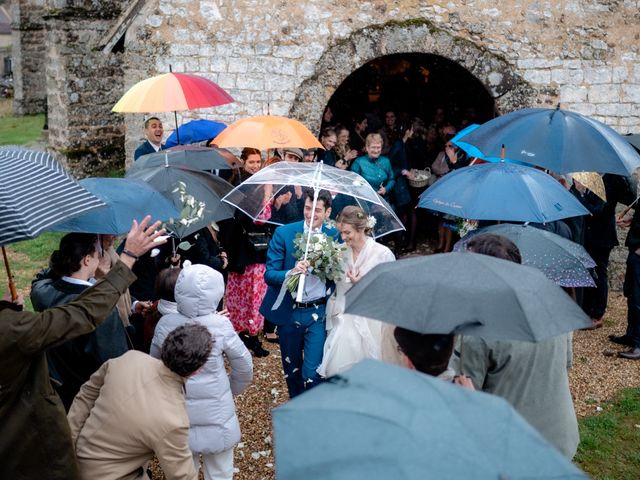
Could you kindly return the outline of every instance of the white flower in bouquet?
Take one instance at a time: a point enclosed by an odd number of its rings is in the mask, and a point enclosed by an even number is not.
[[[170,231],[179,231],[201,220],[203,217],[206,206],[205,202],[198,201],[198,200],[187,192],[186,185],[184,182],[179,181],[177,186],[171,193],[179,193],[180,202],[182,203],[182,206],[179,219],[170,219],[165,226],[166,229]]]
[[[342,245],[336,242],[330,237],[323,233],[311,235],[309,248],[307,254],[307,259],[312,267],[312,273],[325,282],[328,280],[332,281],[336,281],[340,279],[344,273],[342,266],[342,254],[346,248]],[[302,260],[304,257],[308,235],[303,233],[298,233],[294,239],[295,250],[294,255],[297,260]],[[300,277],[300,274],[291,274],[286,281],[286,286],[295,300]]]
[[[478,222],[474,220],[470,220],[460,219],[458,223],[458,233],[461,238],[465,236],[469,233],[474,230],[478,228]]]

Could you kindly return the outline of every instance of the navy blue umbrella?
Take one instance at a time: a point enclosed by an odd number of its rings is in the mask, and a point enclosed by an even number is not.
[[[106,206],[55,225],[51,230],[65,232],[79,232],[118,235],[129,231],[134,219],[139,220],[150,214],[154,220],[165,220],[178,217],[180,212],[173,202],[142,180],[137,180],[118,178],[87,178],[79,182],[81,186],[103,201]]]
[[[529,108],[516,111],[493,119],[467,133],[456,138],[456,143],[465,149],[465,145],[472,145],[486,157],[500,157],[501,147],[505,144],[507,157],[523,162],[546,168],[558,173],[567,173],[583,171],[629,175],[640,166],[640,156],[624,138],[605,124],[575,112],[558,109]]]
[[[537,432],[504,400],[499,397],[469,390],[412,370],[371,360],[364,360],[349,370],[273,410],[276,470],[278,480],[304,480],[475,479],[588,479],[585,475]]]
[[[165,145],[168,148],[179,144],[189,144],[208,140],[214,138],[226,128],[226,124],[209,120],[201,119],[199,120],[193,120],[182,125],[177,129],[178,131],[180,141],[178,142],[176,131],[175,131],[168,137]]]
[[[502,163],[489,163],[462,168],[444,176],[422,194],[417,207],[425,208],[450,214],[462,218],[476,220],[495,220],[545,223],[569,217],[588,215],[589,211],[568,191],[554,178],[542,171],[526,166],[500,162]]]

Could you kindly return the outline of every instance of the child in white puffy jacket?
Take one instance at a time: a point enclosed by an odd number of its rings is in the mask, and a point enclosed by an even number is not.
[[[251,355],[234,330],[229,318],[216,314],[215,310],[224,294],[224,280],[220,273],[205,265],[189,265],[184,267],[178,278],[175,289],[175,296],[178,312],[163,316],[156,327],[150,352],[152,356],[159,357],[161,345],[168,334],[179,325],[196,322],[206,326],[214,338],[214,345],[208,360],[202,369],[186,382],[186,402],[190,425],[189,440],[197,470],[199,466],[199,458],[202,454],[205,480],[225,480],[233,478],[233,447],[240,441],[240,428],[235,409],[233,396],[242,393],[251,382],[253,370]],[[227,374],[224,363],[225,355],[232,370]]]

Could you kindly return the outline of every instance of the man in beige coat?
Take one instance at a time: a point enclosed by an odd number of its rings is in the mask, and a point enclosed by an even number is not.
[[[185,407],[184,382],[204,365],[212,349],[213,340],[207,328],[198,324],[187,324],[174,329],[163,342],[160,361],[140,352],[131,351],[118,358],[107,361],[82,387],[67,414],[80,472],[81,479],[128,480],[148,478],[144,468],[154,453],[157,457],[167,480],[198,480],[188,442],[189,422]]]

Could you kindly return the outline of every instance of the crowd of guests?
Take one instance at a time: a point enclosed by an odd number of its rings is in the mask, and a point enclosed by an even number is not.
[[[372,237],[372,225],[363,210],[326,191],[314,192],[294,186],[284,186],[254,220],[239,210],[234,218],[212,224],[183,239],[190,247],[184,251],[156,241],[163,232],[146,220],[135,226],[117,249],[114,236],[72,233],[63,236],[46,269],[33,280],[31,298],[36,313],[18,312],[20,306],[8,301],[0,303],[1,418],[12,418],[0,443],[0,450],[16,452],[0,466],[2,478],[144,478],[147,461],[155,454],[167,478],[196,478],[200,467],[206,480],[233,478],[233,448],[242,438],[233,398],[252,383],[253,357],[269,356],[260,339],[280,344],[283,373],[291,399],[368,357],[394,363],[470,388],[503,396],[550,442],[570,459],[575,454],[579,439],[567,373],[571,363],[571,335],[564,335],[539,343],[495,341],[471,337],[465,339],[465,376],[457,374],[456,339],[451,335],[425,335],[345,313],[345,293],[379,263],[396,261],[394,251]],[[340,125],[324,127],[319,138],[326,150],[283,149],[266,159],[258,149],[246,148],[241,152],[241,168],[229,172],[228,181],[236,186],[274,161],[319,161],[356,172],[391,203],[406,224],[405,251],[415,248],[418,220],[415,207],[419,195],[428,185],[416,187],[409,184],[415,171],[430,170],[434,180],[471,161],[450,142],[457,129],[443,119],[428,126],[419,118],[401,126],[393,111],[387,111],[381,128],[369,132],[370,115],[356,118],[351,129]],[[634,197],[623,177],[604,175],[608,200],[599,200],[579,183],[558,177],[594,215],[543,226],[584,245],[596,261],[596,293],[570,292],[593,319],[593,328],[598,328],[606,309],[608,257],[617,240],[614,212],[617,202],[630,203]],[[334,282],[323,280],[294,254],[296,234],[311,232],[326,234],[345,246],[342,258],[344,277]],[[510,240],[494,235],[479,235],[466,245],[470,251],[521,263],[520,252]],[[627,274],[631,333],[610,340],[633,347],[626,358],[640,358],[635,333],[637,275],[632,267]],[[456,234],[451,218],[435,216],[438,227],[437,252],[450,250]],[[137,150],[162,149],[162,123],[154,117],[145,122],[146,142]],[[287,277],[297,273],[307,275],[301,299],[281,294]],[[630,248],[636,248],[640,216],[633,216]]]

